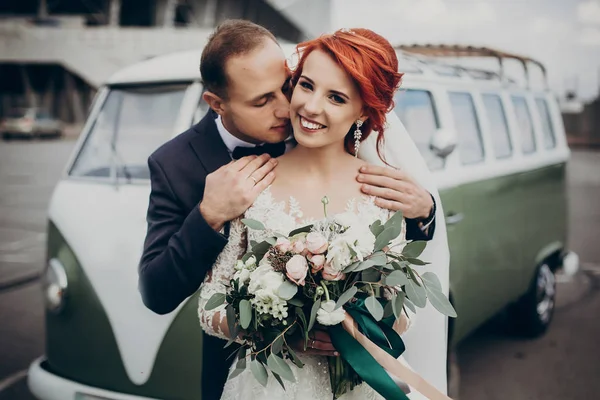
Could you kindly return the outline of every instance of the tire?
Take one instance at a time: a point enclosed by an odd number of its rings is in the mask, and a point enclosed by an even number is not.
[[[556,282],[554,274],[548,262],[543,262],[536,270],[534,277],[526,294],[514,305],[509,309],[509,316],[513,321],[513,325],[514,331],[517,335],[529,338],[534,338],[542,336],[547,330],[553,318],[556,301]]]

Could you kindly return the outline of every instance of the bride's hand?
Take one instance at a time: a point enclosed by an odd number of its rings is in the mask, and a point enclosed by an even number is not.
[[[339,354],[336,350],[331,342],[330,335],[325,331],[319,330],[310,331],[306,351],[303,347],[305,342],[303,338],[298,339],[296,342],[292,343],[292,347],[298,352],[311,355],[330,356],[339,356]]]

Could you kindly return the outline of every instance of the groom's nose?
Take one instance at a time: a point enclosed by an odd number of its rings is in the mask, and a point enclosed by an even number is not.
[[[281,119],[289,119],[290,117],[290,105],[289,101],[286,96],[283,93],[278,96],[276,100],[277,102],[274,113],[276,118]]]

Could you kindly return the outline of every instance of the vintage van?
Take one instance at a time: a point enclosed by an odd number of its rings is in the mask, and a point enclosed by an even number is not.
[[[207,108],[201,99],[203,88],[198,74],[199,50],[152,58],[118,72],[99,90],[83,131],[50,202],[48,216],[47,267],[44,276],[44,296],[46,300],[46,354],[31,364],[28,381],[32,393],[42,400],[143,399],[200,400],[202,337],[196,314],[197,300],[194,295],[169,315],[157,316],[143,306],[137,287],[137,270],[146,229],[146,212],[150,190],[147,158],[154,149],[201,119]],[[565,170],[570,155],[556,99],[550,91],[528,89],[494,73],[445,65],[435,60],[400,52],[402,71],[406,72],[395,110],[409,130],[437,180],[446,216],[451,257],[451,297],[459,316],[451,326],[451,345],[455,345],[481,324],[508,306],[516,326],[529,336],[544,333],[552,318],[555,295],[555,271],[567,263],[571,271],[577,269],[577,258],[567,248],[567,205]]]

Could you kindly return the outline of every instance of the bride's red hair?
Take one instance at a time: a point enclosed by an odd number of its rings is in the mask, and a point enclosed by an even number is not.
[[[304,63],[308,55],[315,50],[320,50],[330,55],[336,62],[354,81],[360,94],[363,104],[363,112],[368,118],[362,126],[362,140],[366,139],[373,130],[378,132],[378,154],[383,139],[385,115],[394,108],[394,95],[400,84],[403,74],[398,72],[398,59],[392,45],[383,37],[368,29],[357,28],[339,30],[332,34],[323,35],[315,39],[301,43],[297,47],[298,63],[292,75],[292,83],[294,87],[301,76]],[[353,124],[345,139],[345,147],[349,153],[354,154],[354,132],[357,127]]]

